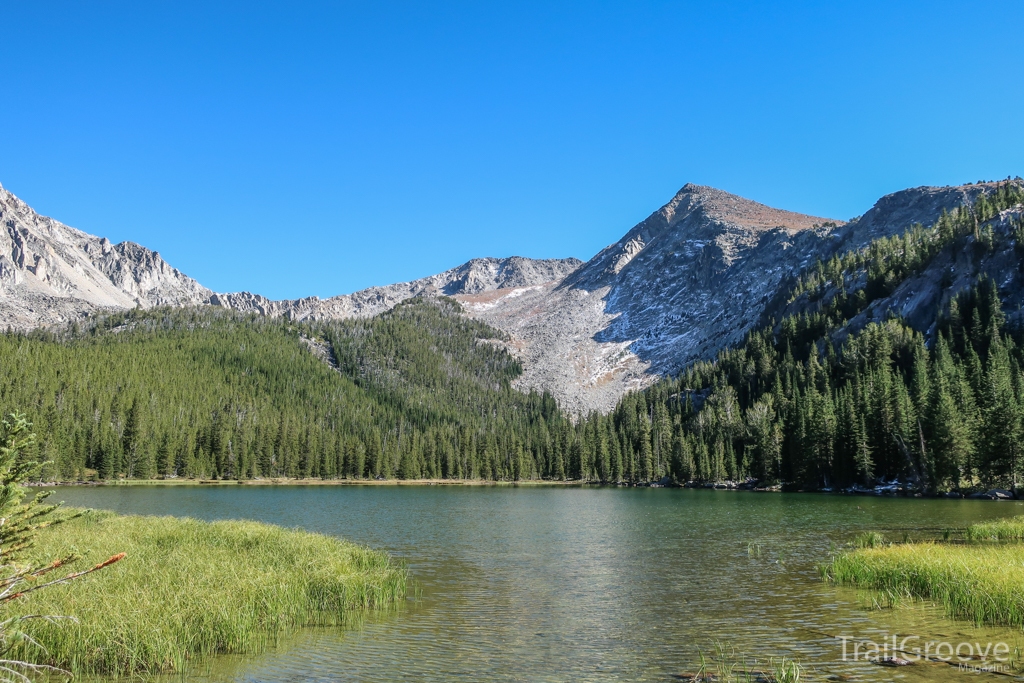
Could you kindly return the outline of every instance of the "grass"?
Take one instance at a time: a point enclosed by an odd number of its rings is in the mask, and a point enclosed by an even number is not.
[[[871,548],[884,546],[886,543],[885,535],[877,532],[864,532],[856,536],[853,541],[854,548]]]
[[[943,605],[949,616],[984,624],[1024,627],[1024,544],[1011,542],[1024,540],[1024,517],[971,526],[964,532],[965,544],[936,541],[887,545],[879,534],[863,534],[856,539],[854,550],[836,555],[831,561],[819,567],[823,578],[836,583],[879,590],[894,604],[905,598],[929,599]],[[990,541],[1012,541],[1008,543],[994,543]]]
[[[1024,541],[1024,515],[992,522],[972,525],[966,531],[965,535],[968,540],[977,541]]]
[[[407,572],[386,554],[331,537],[247,521],[204,522],[170,517],[120,516],[92,510],[76,520],[40,533],[31,560],[42,563],[73,551],[82,556],[83,568],[121,551],[128,554],[124,560],[81,581],[40,591],[12,604],[8,616],[19,614],[45,614],[74,616],[76,621],[36,622],[31,633],[47,648],[46,661],[79,674],[123,675],[187,670],[191,665],[211,655],[226,653],[249,654],[260,652],[288,630],[307,625],[337,625],[345,623],[351,610],[388,607],[406,596]],[[39,662],[40,653],[24,653]]]
[[[790,658],[772,658],[767,661],[766,666],[759,666],[756,660],[752,662],[745,656],[739,653],[735,649],[717,641],[711,654],[707,655],[702,651],[698,651],[700,666],[695,674],[681,674],[674,677],[694,683],[799,683],[803,670],[800,664]]]

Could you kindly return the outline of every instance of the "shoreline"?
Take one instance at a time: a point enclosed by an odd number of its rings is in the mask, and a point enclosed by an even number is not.
[[[525,480],[516,482],[493,480],[463,479],[383,479],[379,480],[367,479],[361,480],[305,478],[278,478],[245,480],[225,479],[176,479],[135,479],[33,482],[25,485],[39,488],[48,487],[92,486],[97,487],[146,486],[354,486],[562,486],[619,486],[612,484],[601,484],[594,482],[572,481]]]
[[[102,676],[104,680],[167,674],[187,678],[213,655],[259,655],[283,635],[311,625],[344,627],[368,611],[397,609],[408,595],[413,582],[403,562],[382,551],[338,537],[249,520],[204,521],[170,516],[137,515],[72,508],[82,515],[40,531],[26,557],[35,566],[46,566],[54,557],[81,556],[82,565],[92,566],[118,551],[127,557],[95,579],[28,595],[7,607],[9,615],[58,614],[75,618],[37,622],[31,634],[45,645],[46,662],[85,677]]]
[[[26,487],[39,488],[88,486],[97,487],[170,486],[407,486],[528,487],[580,488],[584,487],[607,488],[671,488],[758,493],[792,493],[882,498],[903,498],[965,500],[1020,501],[1012,492],[999,489],[954,495],[947,493],[929,495],[911,491],[857,489],[853,490],[784,490],[777,486],[765,488],[733,485],[688,483],[684,485],[653,483],[646,484],[614,483],[580,480],[524,480],[514,481],[467,479],[357,479],[275,478],[245,480],[227,479],[200,479],[174,478],[170,479],[135,479],[35,482],[27,483]]]
[[[128,479],[114,480],[30,482],[25,485],[34,488],[69,487],[77,486],[96,487],[168,486],[434,486],[547,487],[580,487],[587,486],[598,487],[633,488],[628,484],[612,484],[575,480],[560,481],[536,480],[507,481],[470,479],[367,479],[361,480],[305,478],[274,478],[246,480],[224,479]]]

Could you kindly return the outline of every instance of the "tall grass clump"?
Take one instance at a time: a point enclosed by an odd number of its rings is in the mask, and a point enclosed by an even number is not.
[[[894,602],[902,597],[928,599],[943,605],[950,616],[973,621],[978,624],[996,624],[1024,628],[1024,546],[1015,544],[1004,545],[980,544],[957,545],[938,543],[912,543],[879,547],[865,547],[835,556],[832,561],[819,567],[823,577],[833,583],[881,590]]]
[[[965,535],[968,540],[975,541],[1024,541],[1024,516],[1019,516],[1012,518],[999,520],[992,522],[975,524],[967,528]]]
[[[799,683],[803,670],[800,664],[794,660],[786,658],[770,658],[765,667],[759,667],[757,660],[749,661],[747,657],[739,653],[735,649],[717,641],[709,654],[705,654],[703,650],[698,650],[700,666],[696,673],[676,675],[676,678],[694,683]]]
[[[49,663],[80,674],[122,675],[168,671],[180,672],[206,656],[225,653],[250,654],[262,651],[286,630],[307,625],[340,625],[350,609],[386,607],[405,597],[407,572],[386,554],[323,535],[246,521],[207,522],[169,517],[118,516],[111,513],[89,511],[78,518],[39,534],[31,555],[38,561],[74,553],[89,562],[105,558],[109,548],[118,548],[128,558],[98,575],[69,586],[58,586],[11,604],[9,609],[22,613],[62,614],[75,619],[37,624],[32,635],[47,649],[44,657]]]
[[[886,546],[886,540],[884,535],[878,532],[864,532],[857,535],[852,542],[855,548],[871,548]]]

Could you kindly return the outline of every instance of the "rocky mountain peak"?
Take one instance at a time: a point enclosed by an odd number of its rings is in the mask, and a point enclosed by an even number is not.
[[[709,248],[718,252],[716,256],[727,264],[732,262],[742,250],[752,248],[762,241],[762,233],[774,231],[785,237],[808,229],[837,226],[838,221],[773,208],[715,188],[688,183],[667,203],[629,231],[623,238],[603,250],[564,282],[566,286],[594,289],[611,285],[630,265],[633,260],[644,253],[644,261],[652,259],[666,261]]]
[[[745,229],[759,231],[774,229],[781,229],[791,233],[812,228],[819,227],[824,223],[835,223],[836,221],[774,208],[712,187],[687,183],[662,210],[673,208],[673,224],[687,217],[679,214],[678,207],[682,205],[689,211],[700,210],[709,220]]]
[[[861,218],[846,222],[780,210],[713,188],[688,183],[671,200],[557,285],[529,290],[514,290],[502,296],[463,299],[469,311],[511,335],[523,357],[525,370],[520,387],[550,389],[567,408],[580,412],[610,409],[625,391],[641,388],[664,373],[676,372],[693,361],[712,358],[720,349],[739,343],[767,309],[788,291],[789,283],[807,267],[838,252],[861,248],[877,237],[900,233],[916,222],[931,224],[940,214],[993,189],[994,183],[942,188],[914,188],[883,197]]]
[[[114,245],[108,239],[93,236],[38,214],[12,193],[0,187],[0,320],[7,326],[26,328],[70,321],[96,310],[201,303],[209,297],[210,291],[168,264],[155,252],[130,241]]]

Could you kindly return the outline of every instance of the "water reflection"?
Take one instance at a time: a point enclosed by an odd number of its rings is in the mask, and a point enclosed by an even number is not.
[[[718,638],[750,654],[793,656],[814,666],[819,677],[854,674],[858,680],[955,680],[963,676],[950,667],[924,665],[895,671],[859,662],[841,662],[838,635],[878,639],[894,634],[939,638],[1022,640],[1006,629],[979,629],[947,620],[925,604],[885,611],[867,609],[871,596],[822,585],[814,565],[828,556],[829,548],[861,530],[934,530],[1024,512],[1018,503],[881,499],[677,490],[365,486],[361,487],[144,487],[62,489],[58,496],[70,504],[109,508],[124,513],[189,515],[205,519],[248,518],[337,535],[388,550],[408,561],[421,593],[395,615],[370,615],[357,631],[306,630],[290,638],[274,652],[254,658],[221,658],[204,677],[212,681],[336,681],[453,680],[548,681],[671,680],[671,674],[694,669],[698,647],[708,648]]]

